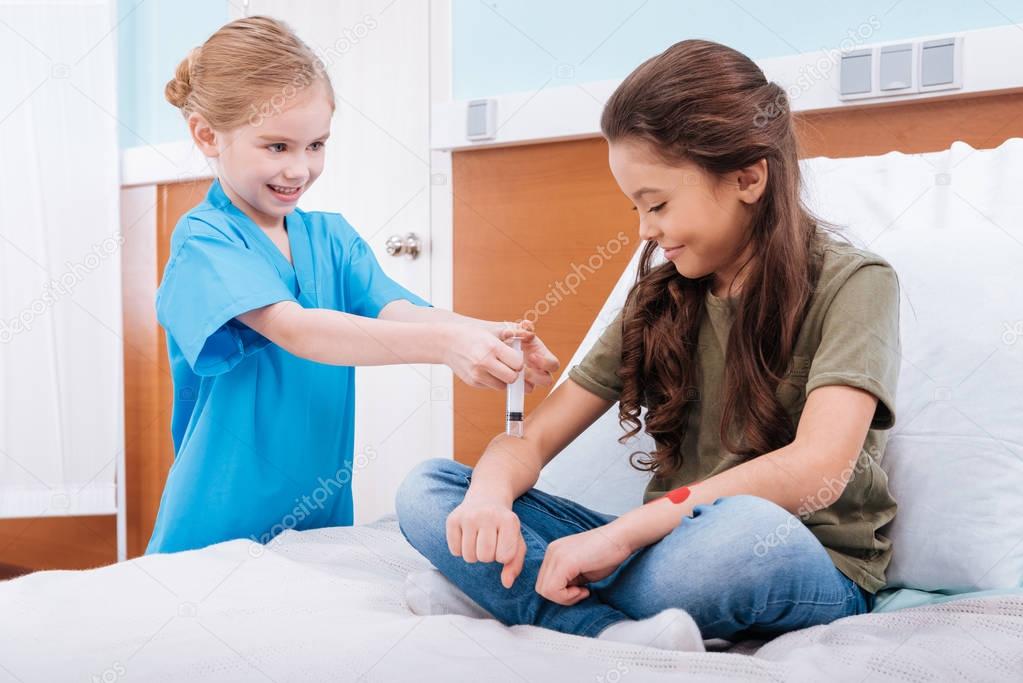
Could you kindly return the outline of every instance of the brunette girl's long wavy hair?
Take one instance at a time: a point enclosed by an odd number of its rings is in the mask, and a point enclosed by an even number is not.
[[[792,443],[796,426],[774,394],[789,364],[806,309],[820,274],[820,239],[834,228],[810,213],[801,200],[797,144],[786,93],[743,54],[718,43],[686,39],[642,64],[623,81],[607,102],[601,117],[601,130],[608,142],[643,141],[667,163],[692,162],[717,179],[767,158],[768,171],[765,192],[752,208],[747,235],[754,256],[742,266],[745,276],[727,346],[719,440],[728,451],[748,459]],[[680,469],[689,408],[700,399],[700,381],[696,350],[706,294],[714,273],[693,280],[681,275],[672,262],[652,265],[657,245],[651,241],[645,245],[637,278],[624,307],[619,420],[626,432],[623,442],[644,427],[658,446],[652,454],[633,453],[632,466],[666,479]]]

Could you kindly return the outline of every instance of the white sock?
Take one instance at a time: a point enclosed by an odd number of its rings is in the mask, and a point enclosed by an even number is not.
[[[411,611],[420,616],[455,614],[475,618],[491,618],[490,612],[485,611],[434,567],[429,570],[409,574],[406,579],[405,588],[405,599]]]
[[[642,620],[624,620],[611,625],[598,634],[598,639],[641,645],[660,649],[686,651],[705,651],[703,640],[698,626],[689,613],[682,609],[670,608],[662,611],[656,615]]]

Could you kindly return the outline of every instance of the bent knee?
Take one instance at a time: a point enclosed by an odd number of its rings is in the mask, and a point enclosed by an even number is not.
[[[395,509],[399,522],[427,516],[443,507],[438,502],[457,496],[460,501],[467,487],[467,473],[472,470],[461,463],[445,458],[431,458],[419,463],[408,473],[399,486],[395,496]]]
[[[672,535],[689,536],[695,530],[689,526],[702,520],[706,535],[714,538],[704,538],[718,547],[714,554],[723,562],[730,554],[746,558],[752,566],[759,565],[758,561],[770,554],[775,561],[785,556],[826,553],[820,543],[798,517],[779,505],[763,497],[747,494],[717,498],[713,503],[697,505],[694,509],[692,518],[684,517],[681,524],[673,530]]]
[[[769,526],[779,523],[787,523],[791,520],[796,523],[800,523],[798,518],[787,510],[769,499],[750,494],[739,494],[717,498],[710,506],[695,506],[715,514],[719,514],[743,519],[748,527],[761,526]]]
[[[758,571],[764,571],[769,565],[780,569],[793,563],[821,561],[830,564],[830,560],[824,547],[800,518],[774,502],[762,497],[749,495],[731,497],[742,499],[732,502],[748,532],[752,564],[758,567]]]

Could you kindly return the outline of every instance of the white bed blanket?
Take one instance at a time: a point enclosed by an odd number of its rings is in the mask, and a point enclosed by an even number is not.
[[[187,680],[546,681],[550,680],[615,681],[670,680],[685,674],[696,680],[865,680],[1023,680],[1023,596],[962,600],[890,613],[862,615],[784,635],[765,644],[749,641],[715,653],[676,653],[567,635],[531,626],[506,627],[494,620],[453,616],[418,617],[410,613],[402,595],[406,574],[430,568],[428,562],[405,542],[392,514],[369,525],[284,533],[268,548],[240,539],[196,551],[146,557],[93,570],[41,572],[0,584],[0,681],[116,680]]]

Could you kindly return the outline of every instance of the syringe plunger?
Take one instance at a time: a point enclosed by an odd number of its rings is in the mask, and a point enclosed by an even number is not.
[[[523,434],[524,402],[524,377],[525,373],[524,368],[518,375],[515,381],[507,386],[506,429],[508,435],[521,438]],[[516,351],[521,351],[521,339],[516,337],[510,340],[511,345]]]

